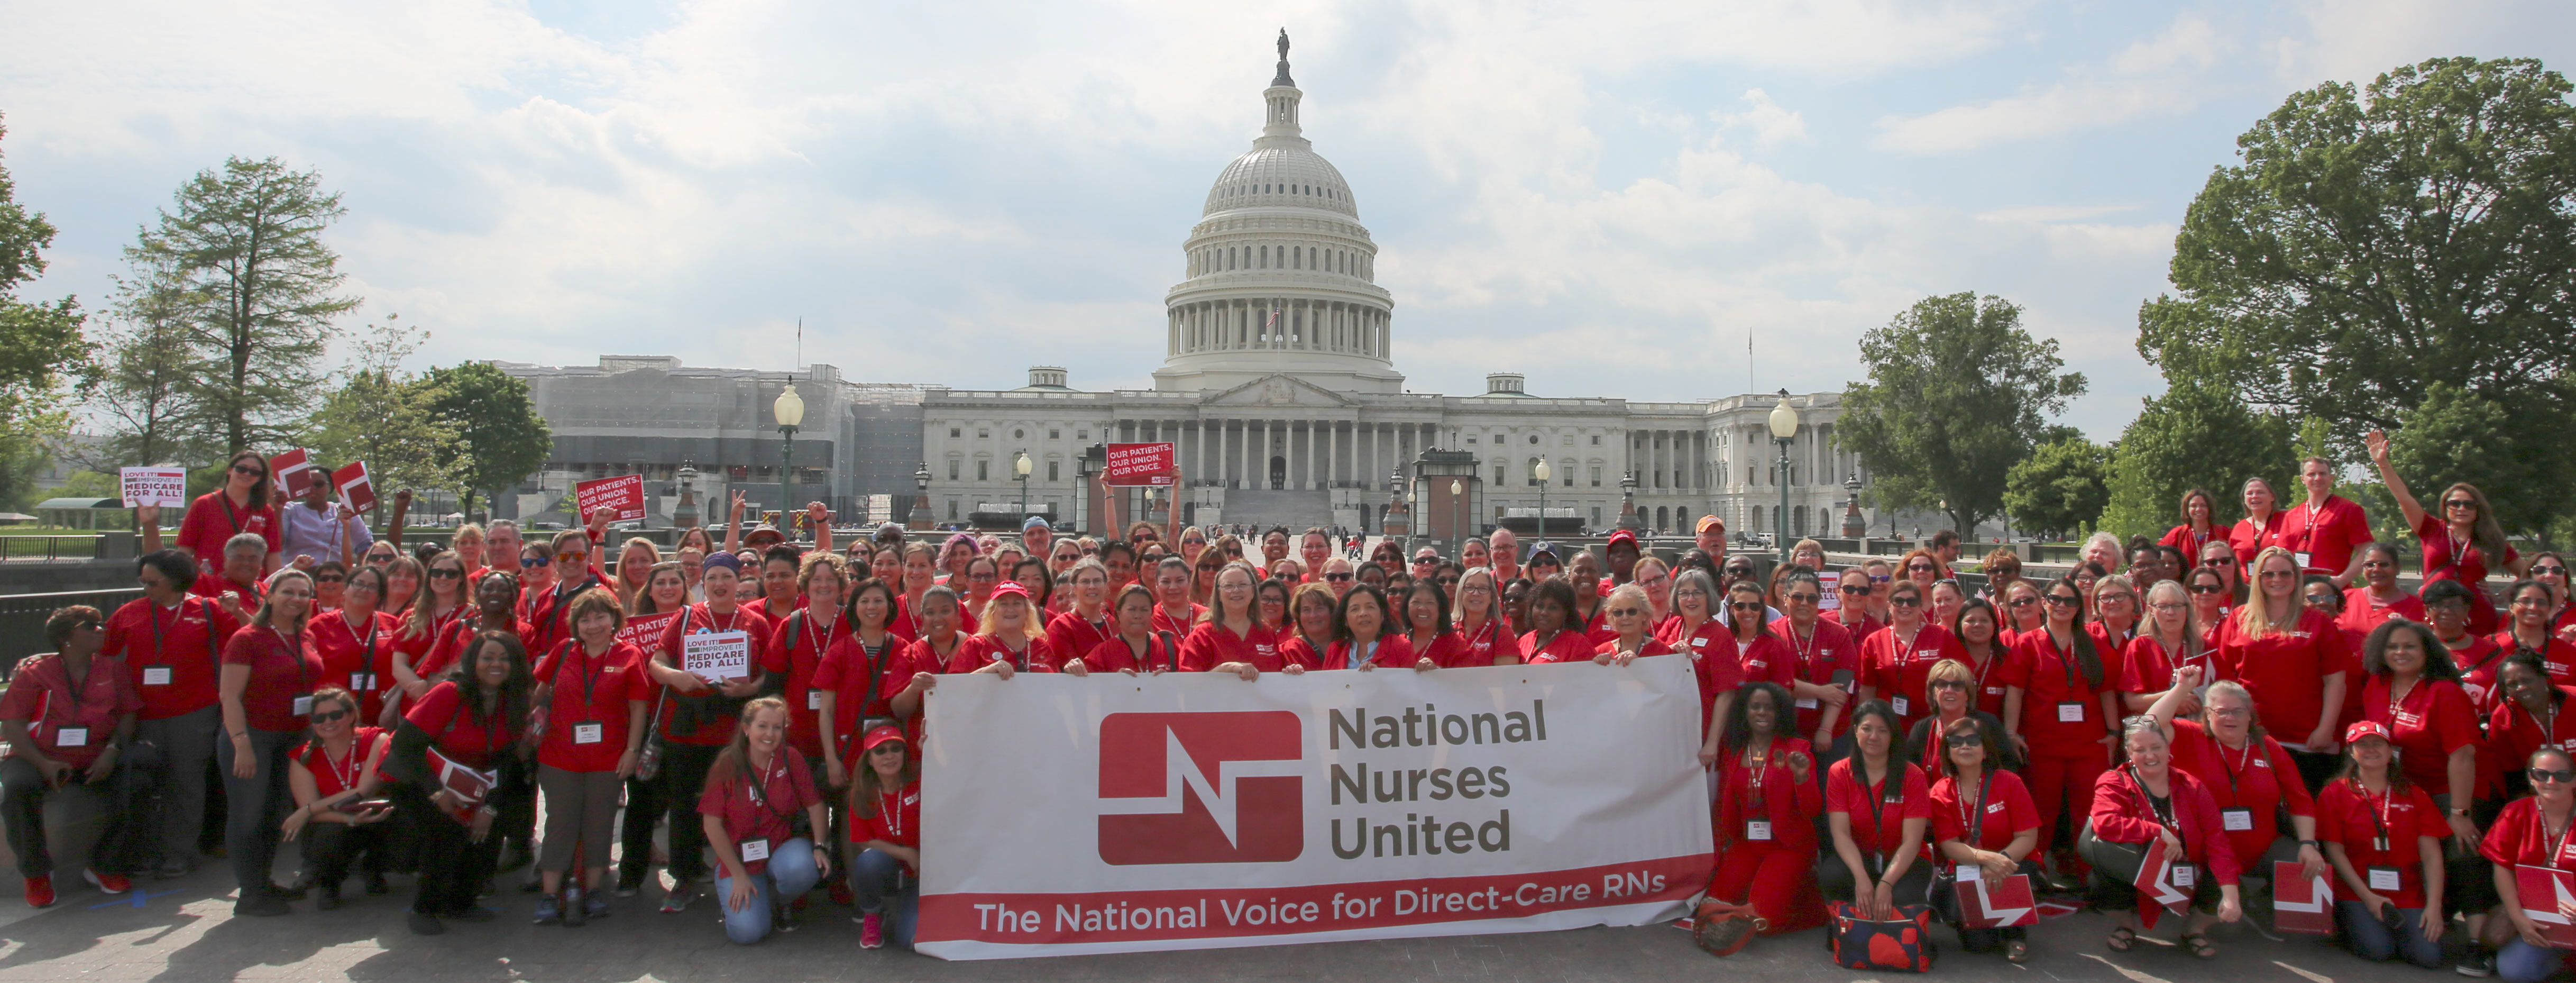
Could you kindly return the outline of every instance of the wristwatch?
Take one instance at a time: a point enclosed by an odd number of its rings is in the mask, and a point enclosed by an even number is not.
[[[2319,840],[2309,839],[2298,840],[2298,845],[2306,847],[2317,848],[2322,849]]]

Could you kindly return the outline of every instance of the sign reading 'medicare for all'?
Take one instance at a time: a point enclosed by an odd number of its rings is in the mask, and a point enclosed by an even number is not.
[[[946,676],[928,699],[922,822],[925,854],[946,858],[924,870],[916,949],[951,960],[1641,925],[1675,917],[1708,880],[1712,852],[1705,775],[1696,760],[1697,690],[1688,659],[1657,656],[1623,667],[1582,663],[1407,672],[1266,674],[1254,682],[1219,674]]]
[[[120,469],[123,503],[129,507],[154,506],[184,508],[188,503],[185,486],[187,473],[180,468],[144,467],[125,467]]]
[[[750,657],[748,632],[738,630],[722,632],[694,632],[683,636],[682,669],[713,683],[720,683],[749,676]]]

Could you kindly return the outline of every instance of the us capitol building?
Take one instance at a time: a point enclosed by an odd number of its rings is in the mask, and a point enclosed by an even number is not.
[[[1166,357],[1151,390],[1082,391],[1060,367],[1031,367],[1024,387],[999,391],[844,381],[835,367],[816,363],[789,374],[686,367],[666,356],[604,356],[596,368],[496,363],[528,382],[556,437],[555,460],[510,503],[530,514],[552,509],[574,480],[642,472],[657,515],[673,512],[680,466],[690,464],[699,503],[719,502],[734,487],[760,502],[827,500],[844,516],[891,501],[899,521],[923,495],[937,524],[1015,518],[1023,492],[1018,463],[1027,458],[1029,510],[1097,529],[1105,502],[1089,485],[1107,442],[1174,442],[1185,479],[1177,494],[1184,524],[1315,525],[1381,532],[1392,507],[1412,516],[1411,531],[1446,539],[1507,523],[1527,536],[1537,524],[1543,470],[1550,533],[1606,528],[1620,520],[1624,477],[1633,477],[1635,511],[1646,528],[1687,534],[1699,516],[1715,512],[1735,531],[1770,532],[1781,497],[1778,448],[1764,422],[1779,397],[1768,393],[1701,401],[1639,402],[1616,396],[1562,397],[1526,392],[1523,375],[1496,367],[1480,395],[1410,393],[1392,359],[1395,297],[1374,280],[1376,249],[1349,183],[1306,139],[1283,31],[1275,76],[1262,94],[1262,135],[1220,171],[1182,245],[1186,278],[1166,292]],[[1846,476],[1861,473],[1856,455],[1834,447],[1839,392],[1789,397],[1803,418],[1786,476],[1792,535],[1838,531]],[[806,408],[794,441],[796,489],[781,492],[775,396],[792,379]],[[1122,489],[1117,516],[1161,520],[1168,499]],[[652,405],[637,405],[634,392],[661,394]]]

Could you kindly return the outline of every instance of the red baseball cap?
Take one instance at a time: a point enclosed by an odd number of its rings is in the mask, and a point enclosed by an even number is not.
[[[2393,743],[2393,738],[2389,730],[2379,722],[2364,720],[2352,724],[2345,730],[2344,743],[2353,744],[2364,738],[2374,737]]]
[[[1609,550],[1624,544],[1633,549],[1639,549],[1638,540],[1632,531],[1625,529],[1620,529],[1613,532],[1608,538],[1604,547],[1605,555]]]
[[[1006,596],[1017,596],[1025,601],[1031,599],[1031,594],[1024,586],[1015,581],[1001,581],[995,585],[988,600],[997,600]]]
[[[901,727],[890,725],[882,725],[868,731],[860,740],[860,750],[864,752],[871,751],[879,745],[890,742],[907,743],[905,733]]]

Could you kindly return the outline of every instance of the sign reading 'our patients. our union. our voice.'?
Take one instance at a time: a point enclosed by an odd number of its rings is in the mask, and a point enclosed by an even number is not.
[[[1692,666],[1684,656],[1656,656],[1622,668],[1585,663],[1444,670],[1266,674],[1251,682],[1224,674],[948,676],[929,697],[924,776],[924,854],[942,859],[924,870],[917,949],[942,958],[983,958],[1537,930],[1667,920],[1705,885],[1712,857],[1706,785],[1696,756],[1698,709]]]

